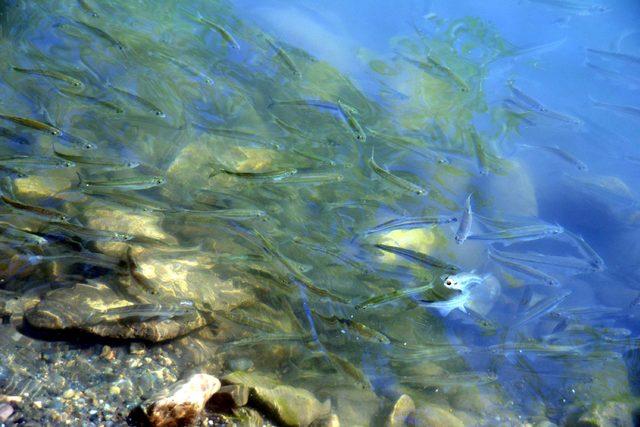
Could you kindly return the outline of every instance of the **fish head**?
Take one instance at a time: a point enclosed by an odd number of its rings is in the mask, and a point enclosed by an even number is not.
[[[161,176],[154,176],[152,179],[153,183],[156,185],[162,185],[166,183],[166,178]]]
[[[137,167],[140,166],[140,162],[136,161],[129,161],[125,162],[126,167],[132,169]]]
[[[474,274],[470,273],[460,273],[456,274],[449,275],[444,278],[444,286],[448,289],[456,290],[462,292],[463,292],[476,284],[483,282],[484,280],[483,278]]]
[[[126,233],[114,232],[112,236],[112,241],[121,242],[129,241],[133,239],[134,237],[133,235]]]
[[[76,166],[76,164],[74,162],[70,161],[63,161],[62,164],[63,167],[67,168],[71,168]]]

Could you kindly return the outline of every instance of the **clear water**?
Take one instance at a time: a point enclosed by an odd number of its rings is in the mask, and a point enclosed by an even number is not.
[[[25,204],[61,210],[91,232],[96,229],[133,234],[127,243],[100,241],[5,202],[3,208],[3,259],[74,254],[85,260],[6,261],[1,288],[16,298],[45,301],[50,290],[85,283],[119,291],[132,274],[117,263],[126,261],[128,246],[139,259],[146,286],[133,284],[127,302],[170,305],[186,299],[216,320],[178,340],[196,339],[219,365],[196,359],[183,360],[182,371],[201,369],[218,376],[247,367],[329,400],[344,425],[368,425],[382,420],[385,406],[403,394],[411,396],[419,410],[437,405],[469,425],[514,425],[545,420],[569,423],[598,403],[619,402],[630,415],[637,401],[640,234],[639,162],[640,4],[631,0],[596,3],[583,0],[339,2],[238,1],[229,3],[198,1],[185,6],[175,2],[1,2],[1,114],[32,118],[63,129],[60,137],[5,119],[2,126],[19,134],[2,137],[2,193]],[[482,279],[482,283],[463,291],[465,305],[446,314],[429,303],[458,297],[445,284],[449,272],[384,251],[380,244],[427,254]],[[140,162],[139,168],[114,171],[94,164],[52,169],[8,165],[10,156],[53,156],[52,148],[66,153]],[[371,232],[377,226],[393,219],[441,215],[457,221],[439,225]],[[161,186],[125,191],[115,180],[145,176],[166,176]],[[473,216],[470,237],[460,245],[454,241],[469,194]],[[20,312],[2,327],[44,340],[66,338],[24,328]],[[513,232],[523,226],[560,227],[561,233],[515,239]],[[13,69],[56,70],[83,82],[81,89],[55,76]],[[47,239],[39,248],[15,234],[18,229]],[[69,310],[92,307],[91,297],[79,294]],[[110,181],[111,192],[96,194],[92,181]],[[535,257],[528,262],[496,260],[496,256]],[[117,266],[96,265],[95,254],[104,255]],[[299,100],[331,102],[320,106],[285,103]],[[94,143],[98,148],[84,151],[77,139]],[[91,337],[86,344],[100,349],[102,338]],[[370,157],[393,176],[376,171]],[[227,287],[242,295],[238,304]],[[200,17],[223,27],[217,30]]]

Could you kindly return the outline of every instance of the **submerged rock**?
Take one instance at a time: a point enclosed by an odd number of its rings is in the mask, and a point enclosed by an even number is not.
[[[214,376],[206,374],[196,374],[183,381],[176,383],[165,393],[158,397],[145,402],[137,411],[142,411],[147,418],[147,422],[152,426],[157,427],[184,426],[193,424],[200,415],[207,401],[219,390],[221,385],[219,380]],[[134,414],[134,418],[138,416]]]
[[[409,425],[412,425],[426,427],[441,427],[445,426],[450,427],[464,427],[465,423],[458,417],[451,413],[451,411],[441,406],[432,404],[426,404],[417,409],[414,415],[409,421]]]
[[[322,403],[308,390],[280,384],[273,378],[258,374],[243,372],[233,372],[222,379],[225,383],[246,385],[250,387],[249,406],[257,409],[269,418],[284,426],[308,426],[316,420],[330,415],[331,405],[329,401]]]
[[[207,408],[215,412],[229,412],[234,409],[245,406],[248,402],[249,396],[249,387],[243,384],[239,384],[235,385],[228,385],[221,387],[219,391],[207,402]]]
[[[61,288],[48,292],[37,305],[25,313],[25,318],[28,324],[36,328],[54,331],[69,331],[78,330],[104,337],[119,339],[141,339],[154,342],[169,340],[189,333],[205,325],[211,321],[195,309],[184,316],[177,312],[174,317],[170,315],[135,319],[128,319],[120,321],[116,319],[95,322],[95,313],[103,313],[108,310],[131,306],[138,303],[121,297],[111,288],[103,284],[78,284],[70,288]],[[178,304],[178,301],[166,300],[162,304]]]
[[[410,396],[403,394],[398,399],[393,406],[387,418],[385,426],[388,427],[401,427],[406,425],[408,420],[410,416],[414,414],[416,408],[414,403]]]
[[[629,404],[621,402],[614,402],[610,401],[595,404],[583,414],[579,416],[578,420],[574,423],[568,424],[578,427],[630,427],[634,426],[632,408]]]

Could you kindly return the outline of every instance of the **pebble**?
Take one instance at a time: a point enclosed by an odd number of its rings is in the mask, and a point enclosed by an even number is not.
[[[43,403],[40,401],[34,401],[33,404],[34,408],[38,409],[42,409],[43,407]]]
[[[111,394],[115,396],[119,395],[121,391],[120,387],[114,385],[110,387],[109,392]]]
[[[62,396],[65,399],[70,399],[74,397],[75,393],[76,392],[72,389],[69,389],[65,391]]]
[[[102,349],[100,356],[104,359],[108,361],[112,361],[116,358],[115,351],[109,346],[105,345]]]
[[[12,415],[14,411],[13,407],[9,404],[5,403],[1,403],[0,406],[0,422],[4,422],[8,420],[8,418]]]
[[[142,343],[134,342],[130,344],[129,349],[130,354],[137,355],[143,355],[146,353],[146,349],[144,345]]]

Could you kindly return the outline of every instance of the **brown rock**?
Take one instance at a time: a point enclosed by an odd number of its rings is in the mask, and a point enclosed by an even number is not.
[[[107,285],[97,284],[78,284],[71,288],[60,288],[47,293],[37,305],[25,313],[25,319],[31,326],[42,329],[65,331],[79,330],[100,336],[118,339],[141,339],[154,342],[159,342],[185,335],[207,324],[209,320],[199,312],[190,313],[190,315],[165,318],[153,318],[131,322],[117,322],[95,323],[90,321],[90,316],[98,311],[125,307],[137,303],[122,298]],[[163,304],[177,304],[173,298],[156,302]],[[74,311],[68,308],[74,306]]]
[[[12,406],[8,404],[4,403],[0,403],[0,422],[4,422],[8,420],[9,417],[13,414],[14,410]]]
[[[219,391],[213,395],[211,399],[207,403],[207,408],[215,412],[222,412],[227,413],[236,408],[242,407],[247,404],[249,397],[249,387],[242,384],[238,384],[236,385],[228,385],[221,387]]]
[[[146,417],[149,424],[155,427],[164,427],[185,426],[194,424],[201,413],[205,404],[211,397],[215,393],[219,390],[221,385],[219,380],[215,377],[207,374],[196,374],[183,381],[176,383],[165,393],[161,396],[144,403],[140,408]]]

